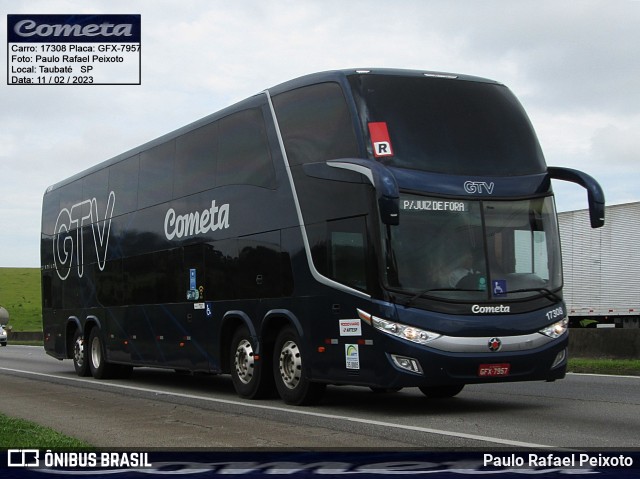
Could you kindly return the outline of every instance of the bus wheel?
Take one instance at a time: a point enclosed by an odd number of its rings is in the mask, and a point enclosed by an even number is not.
[[[272,395],[273,387],[273,378],[268,374],[263,374],[263,371],[269,371],[269,360],[268,355],[259,358],[255,353],[255,349],[254,344],[247,328],[243,326],[237,329],[234,334],[231,342],[230,355],[231,375],[233,384],[237,394],[242,398],[253,399],[261,398]]]
[[[423,386],[419,387],[420,391],[427,397],[436,399],[441,398],[450,398],[455,396],[462,391],[465,385],[444,385],[442,386]]]
[[[274,351],[274,374],[277,390],[281,397],[287,404],[296,405],[308,405],[316,403],[320,400],[325,389],[325,384],[311,382],[307,377],[303,355],[299,347],[300,339],[296,331],[289,326],[281,330],[276,340]]]
[[[77,329],[73,338],[73,364],[77,375],[83,377],[90,376],[91,372],[89,367],[88,350],[85,346],[85,341],[84,336],[81,330]]]
[[[106,361],[105,346],[104,342],[100,333],[100,330],[97,326],[92,328],[89,338],[89,365],[92,376],[97,379],[105,379],[113,377],[116,371],[116,366]]]

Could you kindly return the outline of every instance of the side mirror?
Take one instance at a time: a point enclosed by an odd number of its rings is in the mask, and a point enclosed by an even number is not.
[[[603,190],[597,181],[589,175],[581,171],[568,168],[558,167],[548,167],[548,172],[551,179],[555,179],[572,182],[578,184],[586,189],[588,194],[588,200],[591,228],[597,228],[602,227],[605,222],[605,198]]]

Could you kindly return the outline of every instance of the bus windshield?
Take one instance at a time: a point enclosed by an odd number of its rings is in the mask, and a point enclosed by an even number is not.
[[[545,161],[533,128],[523,108],[508,88],[500,84],[488,82],[422,77],[407,77],[388,75],[365,74],[351,76],[350,80],[362,124],[362,131],[371,134],[371,124],[383,124],[389,136],[389,153],[382,155],[370,150],[370,156],[392,166],[454,175],[458,174],[484,176],[488,170],[503,176],[535,174],[546,172]],[[376,140],[371,138],[369,149]]]
[[[445,300],[466,301],[500,301],[552,294],[562,286],[559,240],[553,197],[507,201],[457,200],[402,194],[400,200],[400,225],[386,228],[386,287],[411,296]]]

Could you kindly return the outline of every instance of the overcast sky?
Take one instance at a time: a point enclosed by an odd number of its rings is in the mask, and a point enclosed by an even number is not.
[[[0,86],[0,267],[39,267],[39,238],[42,195],[47,187],[73,174],[278,83],[308,73],[337,68],[364,67],[388,67],[464,73],[494,79],[506,84],[523,103],[537,132],[548,164],[582,169],[598,179],[604,187],[608,205],[640,200],[640,0],[580,1],[456,1],[404,0],[362,1],[261,0],[257,1],[171,0],[0,0],[0,36],[6,48],[6,14],[86,14],[130,13],[142,15],[142,84],[138,86],[10,86],[6,85],[7,49],[0,48],[3,74]],[[586,209],[586,195],[580,187],[553,182],[559,210]]]

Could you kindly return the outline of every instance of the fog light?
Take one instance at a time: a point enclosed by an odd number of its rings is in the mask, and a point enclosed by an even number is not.
[[[423,371],[419,363],[416,359],[402,356],[394,355],[392,353],[391,357],[395,365],[401,369],[409,371],[415,373],[419,374],[423,374]]]
[[[564,362],[567,357],[567,350],[566,348],[564,349],[558,353],[551,367],[551,369],[553,369],[557,367],[563,362]]]

